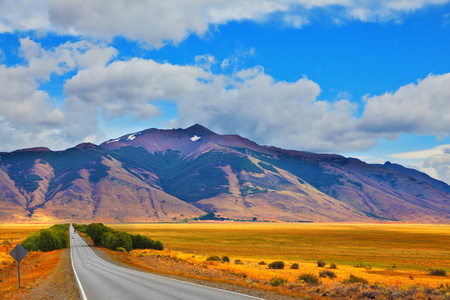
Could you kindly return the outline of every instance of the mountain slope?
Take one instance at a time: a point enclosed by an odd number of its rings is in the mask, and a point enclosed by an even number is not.
[[[450,196],[445,183],[431,180],[419,172],[412,172],[400,166],[370,165],[355,159],[334,155],[285,150],[273,147],[261,146],[247,139],[234,135],[219,135],[197,124],[189,128],[168,130],[150,129],[126,135],[103,143],[99,146],[87,143],[62,151],[55,152],[45,148],[35,148],[0,154],[0,220],[37,221],[69,221],[137,222],[191,219],[212,212],[223,218],[253,220],[310,221],[332,222],[337,221],[359,221],[382,220],[417,222],[448,222],[450,218]]]

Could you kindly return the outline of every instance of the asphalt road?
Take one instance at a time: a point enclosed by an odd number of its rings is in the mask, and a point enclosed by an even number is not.
[[[184,299],[194,300],[199,299],[212,300],[233,299],[240,300],[261,299],[254,297],[218,289],[203,286],[147,273],[137,271],[121,267],[110,263],[97,256],[83,240],[78,234],[74,234],[72,225],[70,231],[70,245],[72,264],[74,270],[76,281],[83,299],[96,300],[108,300],[119,299],[124,300],[145,299],[168,300],[176,299],[180,300]]]

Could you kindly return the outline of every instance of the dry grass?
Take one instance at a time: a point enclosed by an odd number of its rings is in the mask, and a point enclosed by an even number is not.
[[[17,262],[8,254],[17,244],[23,242],[26,236],[40,229],[47,228],[52,225],[14,224],[0,224],[0,299],[79,299],[78,292],[73,282],[70,266],[70,262],[68,249],[47,252],[47,253],[31,251],[21,262],[21,289],[18,288],[18,277]]]
[[[224,279],[224,274],[241,274],[243,284],[258,285],[258,281],[269,289],[266,283],[275,276],[286,278],[289,283],[284,287],[277,287],[276,290],[295,290],[292,286],[298,285],[298,275],[305,273],[311,273],[317,276],[324,268],[317,267],[317,259],[327,262],[326,269],[332,262],[338,266],[334,271],[338,278],[321,278],[323,288],[329,289],[352,274],[367,279],[369,284],[378,283],[404,288],[414,285],[436,287],[450,285],[450,276],[444,277],[429,276],[427,270],[431,268],[450,269],[450,225],[369,224],[291,224],[245,223],[189,223],[187,224],[114,224],[110,226],[118,230],[146,235],[162,241],[166,248],[165,252],[135,250],[127,258],[136,264],[149,265],[158,257],[160,265],[163,261],[182,261],[187,266],[166,268],[174,273],[192,276],[196,272],[188,269],[187,265],[194,265],[198,268],[205,268],[218,271],[221,275],[210,275]],[[266,266],[257,264],[262,260],[268,263],[280,259],[286,263],[285,270],[271,270]],[[229,255],[232,264],[204,262],[209,255]],[[299,270],[288,269],[292,263],[299,263]],[[237,258],[244,263],[238,266],[233,263]]]

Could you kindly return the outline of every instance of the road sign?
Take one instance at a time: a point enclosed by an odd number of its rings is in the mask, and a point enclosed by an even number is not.
[[[20,276],[20,263],[24,257],[28,254],[28,251],[25,249],[19,244],[17,244],[11,251],[9,254],[17,261],[18,265],[18,274],[19,288],[21,287]]]
[[[11,251],[9,254],[19,263],[28,253],[29,252],[25,249],[19,244],[17,244]]]

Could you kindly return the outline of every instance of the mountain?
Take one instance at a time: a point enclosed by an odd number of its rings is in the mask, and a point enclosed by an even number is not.
[[[23,149],[9,153],[0,153],[0,222],[60,222],[64,221],[137,222],[182,220],[197,218],[205,214],[223,219],[332,222],[351,221],[359,222],[380,221],[427,222],[450,222],[450,187],[419,172],[396,165],[370,165],[356,159],[335,155],[284,150],[276,147],[261,146],[249,140],[236,135],[219,135],[197,124],[189,128],[168,130],[150,129],[113,139],[98,145],[87,143],[62,151],[52,151],[46,148]]]

